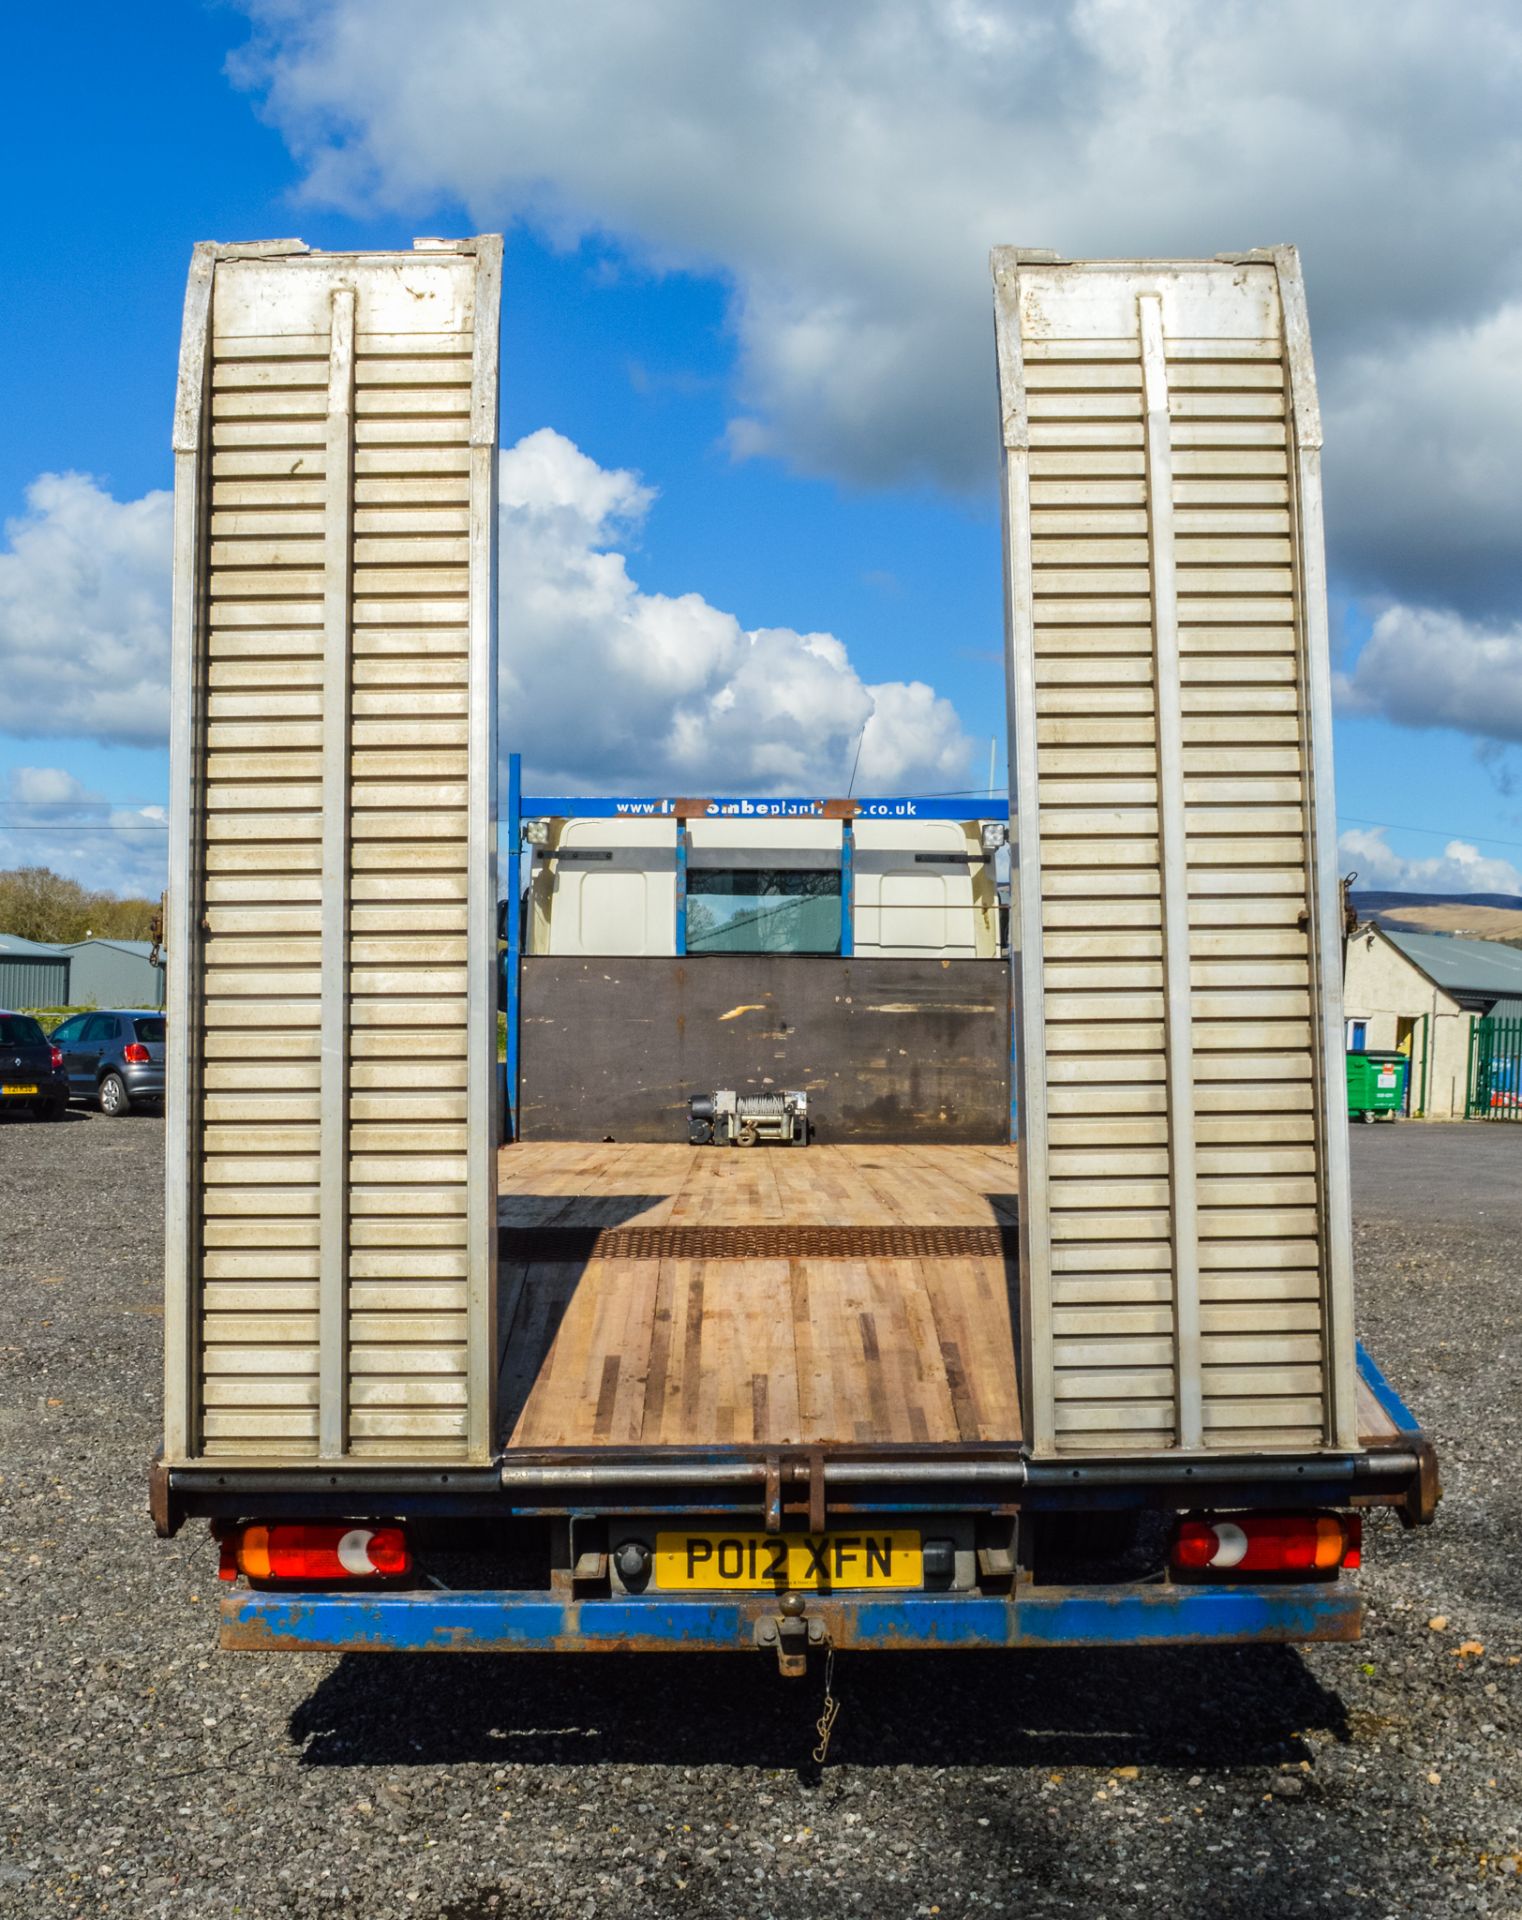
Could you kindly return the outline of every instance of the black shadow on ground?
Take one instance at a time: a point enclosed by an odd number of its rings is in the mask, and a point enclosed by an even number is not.
[[[1340,1697],[1321,1686],[1294,1648],[1275,1646],[1049,1653],[844,1654],[835,1663],[835,1692],[843,1703],[830,1758],[860,1766],[1171,1766],[1207,1771],[1302,1758],[1298,1734],[1309,1729],[1346,1738],[1346,1712]],[[291,1717],[289,1733],[310,1766],[493,1764],[735,1765],[805,1770],[822,1692],[822,1671],[788,1682],[760,1655],[353,1655],[344,1656]]]

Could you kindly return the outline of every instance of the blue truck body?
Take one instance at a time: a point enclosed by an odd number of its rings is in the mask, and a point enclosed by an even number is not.
[[[678,1599],[670,1596],[561,1601],[536,1592],[388,1593],[239,1592],[223,1604],[223,1644],[237,1649],[344,1652],[714,1652],[753,1647],[756,1625],[776,1607],[770,1597]],[[1042,1591],[1010,1598],[932,1594],[811,1598],[810,1610],[837,1649],[945,1651],[1335,1640],[1357,1638],[1361,1605],[1351,1582],[1339,1581],[1272,1586],[1160,1587],[1119,1586]]]
[[[813,1645],[860,1651],[1030,1650],[1351,1640],[1360,1635],[1362,1608],[1357,1579],[1344,1573],[1321,1578],[1186,1582],[1167,1577],[1077,1585],[1016,1585],[1006,1594],[935,1592],[806,1594],[797,1623]],[[313,1589],[237,1587],[221,1603],[221,1644],[233,1651],[569,1653],[749,1650],[774,1638],[775,1594],[612,1594],[600,1598],[533,1588]],[[1414,1414],[1360,1344],[1359,1376],[1390,1427],[1390,1444],[1361,1459],[1285,1462],[1277,1480],[1284,1505],[1329,1509],[1394,1504],[1411,1523],[1431,1517],[1430,1451]],[[163,1475],[165,1496],[181,1511],[294,1513],[317,1519],[354,1510],[355,1491],[289,1487],[289,1476],[224,1475],[220,1497],[201,1476]],[[1127,1473],[1113,1466],[1027,1473],[1019,1504],[1032,1515],[1102,1513],[1168,1502],[1167,1489],[1141,1469]],[[397,1487],[381,1505],[412,1518],[543,1519],[548,1509],[479,1475],[455,1474]],[[1273,1500],[1273,1482],[1255,1481],[1247,1464],[1234,1481],[1225,1462],[1196,1468],[1200,1504],[1215,1512]],[[681,1497],[678,1468],[623,1499],[643,1514],[714,1520],[711,1495]],[[945,1501],[907,1497],[854,1503],[850,1511],[889,1517],[945,1511]]]

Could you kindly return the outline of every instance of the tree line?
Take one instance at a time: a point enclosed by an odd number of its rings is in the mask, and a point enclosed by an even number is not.
[[[159,911],[158,901],[136,897],[120,897],[103,890],[91,889],[44,866],[26,866],[0,871],[0,933],[46,943],[70,943],[92,936],[126,940],[151,940],[154,936],[153,923]]]

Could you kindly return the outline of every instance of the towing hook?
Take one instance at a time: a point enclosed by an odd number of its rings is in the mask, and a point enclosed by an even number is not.
[[[786,1678],[801,1678],[806,1674],[808,1650],[828,1645],[828,1634],[824,1619],[807,1615],[805,1598],[801,1593],[790,1591],[781,1595],[778,1602],[779,1613],[764,1615],[757,1620],[755,1628],[755,1644],[762,1649],[771,1649],[776,1652],[780,1674]]]

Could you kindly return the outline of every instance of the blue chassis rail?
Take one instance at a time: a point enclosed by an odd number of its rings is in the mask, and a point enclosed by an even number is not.
[[[1409,1435],[1420,1435],[1422,1431],[1420,1422],[1388,1379],[1360,1340],[1356,1344],[1356,1363],[1358,1372],[1382,1409],[1391,1420],[1398,1433]]]
[[[727,1651],[753,1647],[756,1622],[777,1615],[774,1595],[685,1598],[648,1597],[563,1601],[538,1592],[238,1592],[222,1602],[221,1644],[229,1650],[361,1652],[550,1652]],[[810,1598],[806,1613],[823,1621],[837,1648],[892,1650],[1037,1649],[1357,1639],[1363,1612],[1356,1585],[1340,1580],[1319,1585],[1054,1588],[1007,1598],[923,1594]]]

